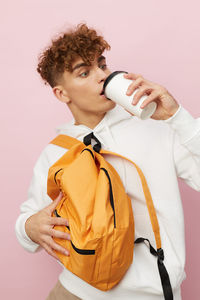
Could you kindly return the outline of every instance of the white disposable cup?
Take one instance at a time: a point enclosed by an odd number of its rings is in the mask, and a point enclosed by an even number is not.
[[[156,109],[157,105],[155,101],[150,103],[145,107],[143,109],[140,107],[144,101],[148,96],[144,95],[140,98],[139,102],[135,105],[132,104],[133,98],[138,89],[135,90],[131,96],[126,95],[127,90],[129,86],[133,81],[128,79],[124,78],[124,74],[128,72],[120,71],[116,71],[112,73],[106,78],[103,88],[104,91],[104,95],[109,99],[120,105],[128,111],[143,120],[144,120],[151,117],[154,113]]]

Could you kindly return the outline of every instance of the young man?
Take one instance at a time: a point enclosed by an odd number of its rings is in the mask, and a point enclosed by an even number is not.
[[[131,115],[102,94],[103,83],[111,71],[107,66],[103,52],[110,49],[107,42],[92,29],[83,24],[72,30],[67,32],[52,42],[51,46],[41,55],[38,67],[38,71],[46,83],[50,85],[56,97],[62,102],[66,103],[73,115],[73,119],[59,128],[57,133],[69,135],[82,141],[84,137],[92,131],[99,140],[103,148],[123,155],[135,162],[142,170],[147,180],[156,210],[160,228],[162,243],[165,254],[165,265],[169,274],[175,300],[181,300],[180,286],[185,276],[184,269],[185,260],[184,223],[182,208],[178,185],[177,177],[181,178],[194,189],[200,191],[200,119],[194,119],[173,97],[164,87],[151,82],[136,74],[128,74],[123,76],[134,81],[128,89],[127,94],[131,95],[135,89],[140,88],[132,101],[134,106],[143,94],[149,95],[143,106],[153,101],[157,101],[157,109],[151,119],[143,121]],[[21,213],[16,223],[16,234],[21,245],[29,251],[34,252],[39,248],[43,248],[51,255],[57,259],[54,249],[66,255],[70,255],[67,250],[56,243],[52,237],[70,240],[70,236],[53,229],[54,225],[68,225],[68,220],[61,218],[52,218],[51,215],[63,195],[59,195],[53,203],[47,195],[46,185],[48,170],[67,150],[55,145],[49,144],[41,154],[35,166],[27,201],[21,205]],[[144,244],[135,245],[133,263],[118,285],[106,292],[101,291],[88,284],[64,268],[55,287],[51,292],[47,299],[74,299],[95,300],[102,299],[147,300],[164,299],[156,262]],[[114,166],[120,176],[126,191],[131,198],[134,213],[136,237],[142,236],[149,239],[153,245],[155,244],[143,193],[138,175],[130,163],[120,158],[109,156],[105,158]]]

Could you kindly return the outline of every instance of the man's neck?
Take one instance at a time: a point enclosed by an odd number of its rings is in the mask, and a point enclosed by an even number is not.
[[[80,116],[81,115],[77,116],[74,116],[75,121],[75,125],[84,125],[91,129],[94,129],[101,121],[104,117],[106,113],[104,112],[103,114],[93,115],[95,114],[89,115],[88,114],[84,115],[84,114]]]

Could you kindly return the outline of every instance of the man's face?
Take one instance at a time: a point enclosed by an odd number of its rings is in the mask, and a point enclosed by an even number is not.
[[[63,77],[62,86],[66,92],[68,100],[66,102],[71,110],[75,118],[80,116],[81,114],[85,116],[91,116],[100,115],[104,114],[115,106],[115,103],[108,99],[103,95],[101,95],[103,87],[104,82],[107,77],[111,72],[107,67],[105,57],[101,55],[100,57],[96,57],[90,66],[86,65],[80,57],[72,65],[72,72],[64,71]]]

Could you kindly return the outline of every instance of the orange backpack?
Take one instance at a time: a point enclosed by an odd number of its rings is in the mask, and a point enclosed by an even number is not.
[[[84,143],[70,136],[62,135],[57,136],[51,143],[69,150],[54,164],[50,167],[48,175],[47,190],[48,195],[54,200],[58,195],[61,189],[63,196],[54,213],[54,217],[61,217],[66,218],[69,222],[69,226],[55,226],[55,229],[69,233],[71,237],[71,241],[55,238],[53,239],[65,248],[70,251],[70,256],[66,256],[58,252],[56,252],[60,260],[65,267],[79,277],[96,288],[106,291],[115,286],[122,278],[132,262],[133,258],[134,240],[134,220],[130,198],[126,193],[124,187],[118,174],[112,165],[107,162],[101,154],[106,154],[118,156],[129,161],[136,169],[140,177],[156,242],[157,250],[153,248],[148,240],[143,238],[138,238],[135,243],[147,241],[150,247],[150,252],[158,258],[158,266],[165,299],[172,300],[173,296],[168,274],[163,263],[164,257],[162,248],[158,222],[155,210],[149,189],[145,178],[140,168],[133,162],[127,158],[115,153],[101,149],[101,144],[92,132],[84,138]],[[95,140],[96,143],[92,148],[91,141]]]

